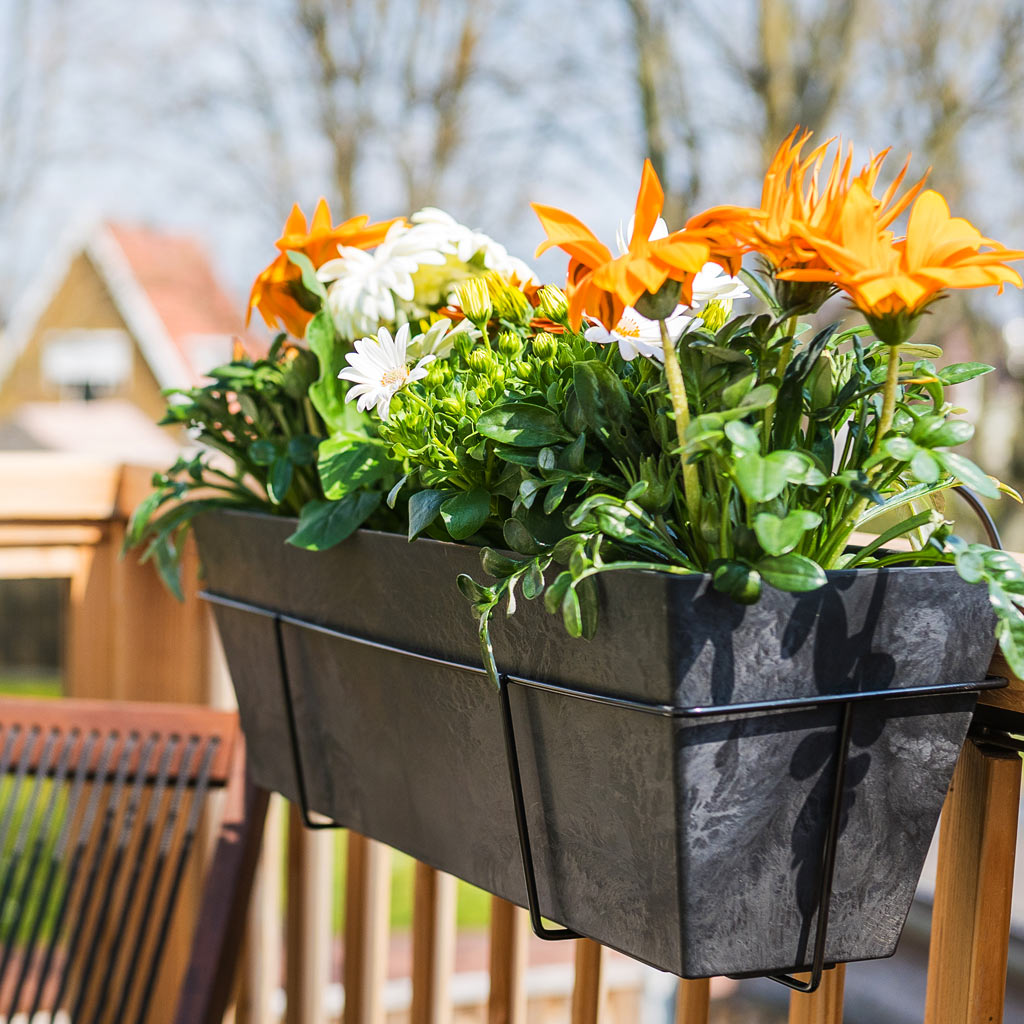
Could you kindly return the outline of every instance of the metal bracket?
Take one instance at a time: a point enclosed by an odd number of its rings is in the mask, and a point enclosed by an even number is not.
[[[1024,714],[995,706],[979,704],[976,708],[968,734],[968,739],[972,741],[985,756],[996,758],[1008,758],[1024,754]]]

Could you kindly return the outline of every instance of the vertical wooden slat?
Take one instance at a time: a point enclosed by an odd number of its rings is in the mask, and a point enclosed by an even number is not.
[[[815,993],[807,994],[792,992],[790,1000],[789,1024],[842,1024],[845,975],[845,964],[839,964],[835,968],[824,973],[820,986]]]
[[[707,1024],[710,1010],[710,979],[680,979],[677,994],[675,1024]]]
[[[246,944],[240,969],[241,977],[234,1024],[276,1024],[272,1004],[273,996],[281,977],[282,928],[281,924],[283,853],[283,827],[285,803],[281,797],[274,795],[270,800],[264,833],[263,851],[254,884],[247,931]]]
[[[350,831],[348,840],[346,895],[344,978],[345,1000],[344,1024],[384,1024],[383,990],[386,981],[390,914],[390,850],[381,844]]]
[[[1003,1019],[1012,889],[1021,781],[1021,762],[1017,755],[993,758],[984,755],[969,741],[960,755],[941,821],[930,949],[925,1024],[959,1024],[966,1021],[998,1022]]]
[[[455,960],[456,889],[455,878],[418,861],[415,866],[413,933],[412,994],[410,1024],[450,1024],[452,1013],[450,994],[450,982]]]
[[[308,831],[303,827],[301,812],[295,805],[289,805],[288,840],[286,940],[286,1024],[321,1024],[326,1021],[324,1001],[329,974],[331,931],[331,911],[334,904],[332,877],[332,833]]]
[[[603,959],[603,946],[589,939],[581,939],[576,942],[575,957],[575,975],[572,999],[571,1016],[571,1024],[597,1024],[601,1011],[604,996]]]
[[[527,962],[529,919],[526,911],[498,897],[493,897],[491,907],[490,948],[490,991],[488,1009],[488,1024],[526,1024],[526,995],[525,978]]]

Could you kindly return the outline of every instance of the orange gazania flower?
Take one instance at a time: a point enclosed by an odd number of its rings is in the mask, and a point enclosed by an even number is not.
[[[273,329],[280,324],[292,335],[301,337],[316,307],[301,285],[301,271],[287,256],[288,251],[303,252],[316,268],[328,260],[337,257],[339,244],[366,249],[379,245],[395,220],[370,223],[367,215],[356,216],[334,227],[327,201],[322,197],[316,206],[311,223],[307,226],[306,218],[298,204],[294,204],[281,236],[275,244],[281,254],[256,277],[249,299],[247,325],[254,309],[258,310],[269,328]]]
[[[626,252],[616,258],[578,218],[556,208],[535,203],[531,204],[549,238],[536,249],[537,256],[555,245],[570,255],[566,289],[569,323],[578,331],[585,311],[610,330],[614,329],[626,306],[632,306],[646,293],[655,293],[669,280],[681,282],[682,301],[688,304],[692,298],[692,278],[711,257],[711,245],[706,232],[684,229],[654,240],[650,237],[659,219],[664,201],[664,194],[652,165],[646,160],[636,204],[633,229]]]
[[[837,145],[827,175],[822,177],[829,149],[837,140],[831,138],[804,156],[800,156],[812,133],[797,128],[778,146],[764,178],[760,208],[745,217],[739,207],[720,207],[707,212],[699,226],[707,230],[718,229],[725,237],[732,233],[736,252],[757,251],[764,259],[779,280],[813,280],[792,277],[786,272],[795,269],[828,269],[814,242],[821,238],[836,240],[846,197],[856,182],[863,186],[872,204],[865,214],[877,230],[885,230],[906,208],[922,188],[926,175],[900,195],[909,164],[909,158],[880,199],[871,194],[890,149],[872,158],[852,180],[852,147],[844,153],[841,143]],[[817,307],[828,293],[816,294],[805,285],[797,288],[777,286],[780,302],[785,308]],[[719,242],[720,251],[727,251],[723,242]]]
[[[997,286],[1001,291],[1006,282],[1021,288],[1022,276],[1006,263],[1024,258],[1024,251],[1011,250],[984,236],[966,219],[952,217],[945,199],[932,189],[921,193],[912,207],[905,239],[895,240],[892,231],[880,230],[872,216],[876,202],[865,183],[858,181],[853,184],[843,206],[835,239],[817,238],[812,241],[824,267],[787,270],[785,277],[792,280],[831,282],[847,293],[883,339],[894,345],[904,340],[913,320],[945,290]]]

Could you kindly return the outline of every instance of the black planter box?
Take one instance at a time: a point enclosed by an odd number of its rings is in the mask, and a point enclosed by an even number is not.
[[[525,907],[526,890],[496,691],[481,670],[475,623],[454,579],[462,571],[481,577],[476,549],[362,530],[331,552],[309,553],[284,544],[295,522],[257,514],[218,512],[203,515],[196,525],[209,593],[282,615],[280,658],[273,616],[216,603],[215,610],[236,690],[254,778],[293,800],[299,799],[281,668],[288,674],[308,804],[338,822]],[[514,686],[510,691],[541,909],[547,918],[684,978],[808,968],[812,958],[825,833],[837,769],[839,704],[701,720],[636,713],[547,691]],[[621,571],[601,578],[601,621],[594,641],[572,640],[538,602],[522,602],[513,618],[495,617],[492,636],[501,671],[603,694],[687,707],[983,681],[992,654],[994,621],[984,588],[967,585],[948,567],[831,573],[828,587],[799,596],[767,588],[759,604],[743,608],[710,589],[707,577]],[[959,693],[854,704],[826,951],[829,963],[883,957],[894,953],[977,696]]]

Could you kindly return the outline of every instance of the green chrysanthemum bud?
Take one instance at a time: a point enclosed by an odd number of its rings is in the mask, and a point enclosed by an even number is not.
[[[715,299],[706,303],[699,313],[706,329],[713,333],[721,329],[728,321],[732,311],[733,303],[732,299],[721,300]]]
[[[558,343],[556,338],[552,335],[546,332],[541,332],[534,337],[532,341],[532,350],[535,357],[542,361],[549,361],[554,358],[558,350]]]
[[[536,310],[539,316],[558,322],[563,321],[567,314],[567,298],[561,289],[552,285],[544,285],[539,292],[539,304]]]
[[[469,368],[475,372],[482,374],[493,375],[497,368],[497,362],[493,353],[483,348],[476,348],[467,356],[467,364]]]
[[[474,349],[475,341],[469,331],[458,331],[454,336],[453,347],[455,351],[463,360],[467,359],[469,355]]]
[[[442,411],[454,416],[462,416],[465,411],[465,405],[460,397],[451,396],[447,396],[440,401],[439,405]]]
[[[522,348],[522,344],[518,336],[513,332],[509,331],[505,331],[497,338],[497,347],[499,352],[507,358],[512,359],[516,357],[520,352]]]
[[[424,383],[427,388],[431,390],[442,386],[446,383],[447,375],[444,364],[434,361],[429,367]]]
[[[477,326],[484,325],[491,318],[493,311],[491,296],[486,281],[478,277],[463,281],[457,289],[458,301],[464,313]]]

